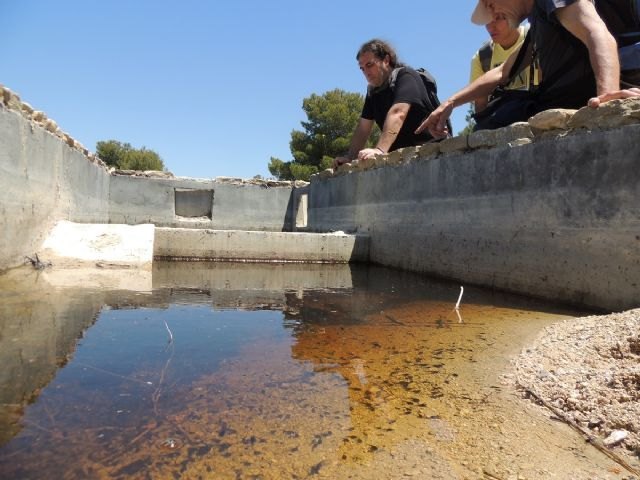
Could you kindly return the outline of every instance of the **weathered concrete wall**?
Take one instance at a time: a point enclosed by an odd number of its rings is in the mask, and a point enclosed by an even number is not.
[[[60,138],[51,123],[48,130],[41,124],[25,118],[21,112],[7,108],[0,100],[0,226],[0,270],[23,263],[25,255],[32,255],[38,248],[56,221],[62,218],[79,222],[108,222],[108,194],[109,176],[105,168],[98,162],[89,160],[83,151],[71,146]]]
[[[369,258],[369,238],[365,235],[327,234],[316,234],[296,232],[264,232],[248,231],[171,228],[156,228],[154,247],[154,258],[210,259],[228,261],[271,261],[330,263],[367,262]]]
[[[174,177],[170,174],[147,172],[112,172],[101,161],[44,114],[25,103],[15,93],[0,85],[0,226],[0,271],[22,264],[26,255],[30,256],[39,250],[47,235],[58,221],[65,220],[80,223],[152,224],[169,227],[273,231],[291,231],[306,220],[305,212],[298,209],[298,202],[309,186],[304,182],[295,183],[221,178],[213,180],[204,180]]]
[[[287,231],[299,229],[318,232],[342,230],[370,236],[369,257],[377,263],[585,306],[617,310],[640,306],[640,141],[640,99],[611,102],[595,110],[543,112],[526,123],[491,132],[480,132],[381,156],[367,165],[348,165],[335,172],[322,172],[309,186],[230,179],[205,180],[110,173],[100,161],[43,114],[32,109],[9,90],[0,87],[0,271],[23,262],[24,256],[38,250],[50,229],[59,220],[87,223],[151,223],[165,227],[216,230]],[[194,250],[195,257],[212,246],[205,242]],[[299,206],[309,205],[308,215]]]
[[[579,305],[616,310],[637,307],[640,301],[640,125],[625,126],[606,131],[575,129],[572,134],[540,131],[536,137],[529,127],[523,137],[521,125],[512,128],[516,133],[504,131],[490,134],[512,136],[503,146],[469,152],[470,144],[481,136],[459,137],[436,146],[397,153],[395,158],[380,159],[380,163],[393,162],[381,168],[348,167],[341,176],[321,175],[314,178],[310,186],[309,227],[314,231],[341,230],[370,234],[370,261],[385,265],[457,279],[464,284],[478,284]]]
[[[272,231],[291,231],[294,227],[294,198],[297,185],[289,182],[255,182],[220,178],[212,180],[170,177],[160,178],[125,175],[112,175],[110,187],[110,222],[132,224],[150,223],[164,227],[249,230]]]

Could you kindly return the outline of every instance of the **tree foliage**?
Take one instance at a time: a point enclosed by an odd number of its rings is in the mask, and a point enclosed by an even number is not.
[[[473,103],[471,103],[466,114],[465,119],[467,121],[467,125],[459,132],[458,131],[458,135],[467,135],[473,132],[473,130],[475,126],[475,121],[473,117],[474,111]]]
[[[344,154],[348,151],[352,135],[359,119],[365,98],[360,94],[347,92],[339,89],[334,89],[321,95],[313,94],[303,100],[303,109],[307,116],[307,121],[301,121],[304,131],[296,130],[291,131],[290,150],[294,160],[285,161],[272,156],[268,167],[271,174],[281,180],[308,180],[311,175],[327,168],[331,167],[334,158]],[[376,142],[376,135],[372,135],[370,142]]]
[[[107,141],[98,141],[96,145],[96,153],[107,165],[118,169],[127,170],[157,170],[162,171],[165,169],[163,161],[159,155],[154,151],[143,147],[139,149],[135,149],[128,143],[122,143],[115,140],[109,140]]]

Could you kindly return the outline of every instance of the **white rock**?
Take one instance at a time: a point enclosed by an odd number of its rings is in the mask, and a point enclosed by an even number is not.
[[[610,447],[614,446],[620,443],[626,439],[628,435],[628,432],[624,430],[614,430],[603,442],[605,446]]]

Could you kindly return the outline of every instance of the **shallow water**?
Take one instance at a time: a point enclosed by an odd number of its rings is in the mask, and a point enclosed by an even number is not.
[[[95,283],[95,274],[69,288],[61,273],[20,270],[0,278],[0,355],[3,367],[0,379],[0,478],[202,478],[231,479],[370,478],[569,478],[622,478],[610,461],[583,442],[577,435],[519,399],[509,373],[510,359],[545,326],[559,319],[579,314],[532,300],[466,287],[458,312],[454,308],[461,286],[375,266],[259,265],[188,263],[157,263],[140,290],[121,290],[118,281]]]

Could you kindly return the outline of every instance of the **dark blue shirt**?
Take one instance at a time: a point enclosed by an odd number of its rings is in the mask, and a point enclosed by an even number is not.
[[[572,5],[578,0],[535,0],[533,12],[529,18],[535,48],[540,65],[542,78],[539,97],[542,109],[553,108],[579,108],[585,106],[589,98],[596,95],[596,84],[594,74],[590,62],[588,49],[581,41],[562,26],[556,15],[556,9]]]

